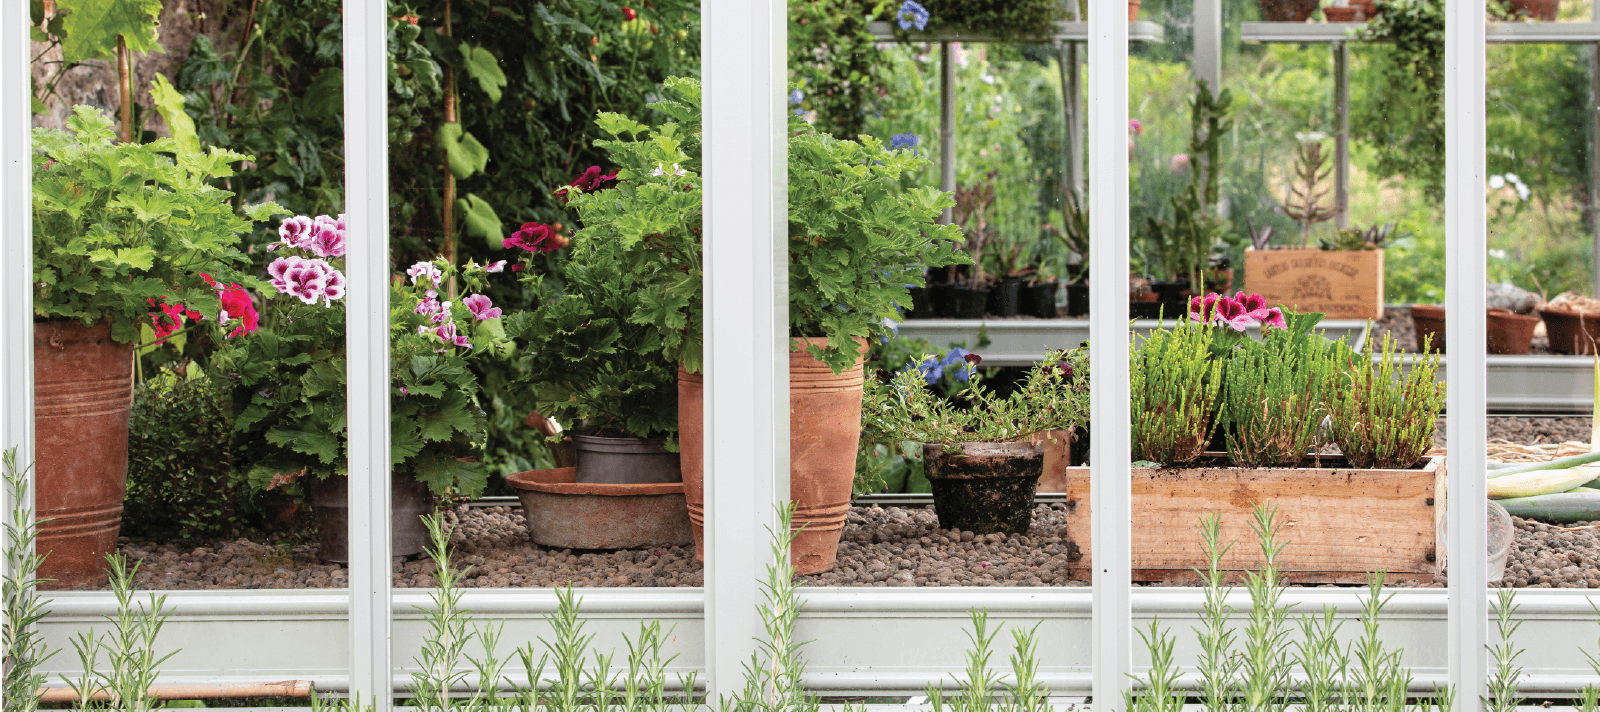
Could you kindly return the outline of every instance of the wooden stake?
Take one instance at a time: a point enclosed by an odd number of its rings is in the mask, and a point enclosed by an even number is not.
[[[131,56],[123,36],[118,35],[115,49],[117,64],[118,83],[120,95],[120,140],[125,143],[133,142],[134,129],[132,114],[131,66]]]

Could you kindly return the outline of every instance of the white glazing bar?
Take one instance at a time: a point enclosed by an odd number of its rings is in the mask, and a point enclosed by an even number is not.
[[[30,25],[29,2],[5,2],[0,24],[0,44],[0,150],[0,229],[3,233],[4,272],[9,276],[0,281],[5,306],[0,315],[0,328],[14,346],[4,350],[0,370],[0,394],[5,400],[0,415],[0,448],[18,447],[18,464],[24,467],[33,460],[33,378],[32,351],[33,327],[31,189],[31,142]],[[9,512],[11,503],[5,500],[3,511]]]
[[[1446,307],[1449,313],[1445,341],[1452,345],[1447,376],[1447,437],[1450,450],[1447,490],[1447,557],[1449,589],[1449,668],[1456,712],[1477,712],[1485,693],[1487,669],[1485,646],[1488,622],[1485,441],[1486,437],[1486,355],[1485,351],[1486,213],[1484,190],[1486,175],[1486,74],[1484,0],[1455,0],[1445,4],[1446,240]]]
[[[762,599],[758,584],[770,559],[770,530],[777,523],[773,504],[789,494],[786,112],[786,5],[780,0],[707,0],[703,9],[704,171],[705,430],[706,654],[710,695],[737,693],[742,683],[742,665],[749,662],[762,627],[758,609]]]
[[[1093,693],[1095,712],[1120,712],[1131,666],[1131,510],[1129,409],[1128,304],[1126,282],[1129,269],[1128,208],[1128,28],[1123,3],[1100,1],[1089,14],[1088,69],[1089,167],[1091,323],[1091,447],[1094,457],[1091,480],[1093,586],[1092,595]]]
[[[1222,21],[1222,0],[1194,0],[1193,9],[1194,14],[1193,71],[1195,79],[1205,81],[1213,92],[1219,91],[1221,87],[1223,26]]]
[[[350,649],[352,691],[375,703],[377,712],[386,712],[392,707],[391,684],[390,464],[388,178],[387,145],[387,9],[385,0],[344,0],[345,199],[350,238],[346,264],[348,273],[347,314],[349,486]]]
[[[940,142],[939,147],[940,169],[940,191],[954,192],[956,184],[955,128],[955,48],[951,41],[941,42],[940,81]],[[953,208],[945,208],[940,217],[941,224],[950,224],[953,219]]]

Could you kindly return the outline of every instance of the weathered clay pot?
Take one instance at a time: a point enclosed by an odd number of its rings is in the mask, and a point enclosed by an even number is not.
[[[1417,347],[1422,350],[1425,339],[1431,336],[1430,350],[1442,353],[1446,352],[1446,316],[1444,307],[1432,305],[1412,305],[1409,310],[1415,326]]]
[[[556,469],[515,473],[507,477],[508,485],[517,489],[532,542],[545,547],[587,549],[624,549],[689,545],[693,540],[682,483],[622,484],[577,483],[575,468]]]
[[[1522,13],[1527,12],[1527,19],[1536,20],[1544,22],[1553,22],[1557,20],[1559,5],[1559,0],[1509,0],[1509,9],[1513,16],[1513,19],[1522,20]]]
[[[1595,353],[1595,342],[1600,339],[1600,314],[1590,314],[1560,309],[1539,308],[1539,312],[1546,326],[1550,349],[1557,353],[1583,355]]]
[[[941,529],[958,529],[978,534],[1001,533],[1025,534],[1030,530],[1035,495],[1044,467],[1046,443],[1009,442],[1005,443],[963,443],[957,453],[946,453],[944,444],[928,444],[924,445],[924,459],[927,476],[932,486],[934,504]]]
[[[132,394],[132,345],[113,342],[108,321],[86,328],[74,320],[36,322],[34,337],[35,381],[36,513],[39,521],[37,551],[48,554],[37,575],[42,579],[54,579],[40,586],[54,590],[107,583],[104,556],[115,549],[123,507]]]
[[[796,507],[791,526],[797,532],[790,558],[798,574],[814,574],[833,569],[839,540],[849,507],[859,439],[862,391],[862,363],[859,356],[852,367],[837,375],[803,349],[819,339],[793,339],[800,349],[790,352],[790,498]],[[698,558],[704,560],[703,389],[702,376],[679,371],[679,422],[680,452],[686,499]],[[865,339],[856,339],[862,355],[867,349]]]
[[[1258,0],[1263,20],[1270,22],[1305,22],[1319,6],[1321,0]]]
[[[391,556],[397,558],[422,554],[428,545],[429,535],[420,517],[432,513],[433,497],[427,486],[409,473],[395,473],[391,478]],[[302,481],[309,493],[314,517],[318,528],[319,558],[325,562],[348,563],[348,477],[335,476],[326,478],[309,477]]]
[[[1127,4],[1128,20],[1130,23],[1138,21],[1140,7],[1142,4],[1142,0],[1127,0]]]
[[[1349,23],[1362,22],[1365,18],[1361,6],[1354,5],[1344,7],[1330,6],[1322,8],[1326,23]]]
[[[664,439],[615,438],[581,435],[574,435],[577,483],[624,484],[678,483],[682,481],[678,454],[667,451]]]
[[[1524,355],[1529,352],[1534,331],[1541,319],[1537,316],[1517,314],[1506,309],[1488,308],[1486,317],[1487,345],[1488,353],[1503,355]]]

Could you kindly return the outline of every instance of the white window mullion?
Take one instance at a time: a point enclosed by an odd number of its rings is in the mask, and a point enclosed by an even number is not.
[[[1128,207],[1128,28],[1124,3],[1100,1],[1088,14],[1089,181],[1091,317],[1091,449],[1095,454],[1091,477],[1093,609],[1093,689],[1095,712],[1120,712],[1131,669],[1131,512],[1129,404],[1128,305],[1126,282],[1129,268]]]
[[[782,0],[707,0],[702,15],[704,220],[705,490],[705,637],[709,689],[714,696],[736,694],[762,628],[758,612],[766,564],[771,560],[769,528],[776,526],[773,504],[789,497],[786,121],[785,100],[787,8]]]
[[[1487,589],[1486,474],[1482,447],[1486,439],[1486,371],[1485,342],[1486,253],[1485,160],[1486,132],[1485,13],[1483,0],[1451,0],[1445,4],[1446,238],[1446,306],[1449,316],[1445,342],[1451,344],[1447,374],[1447,433],[1451,456],[1448,463],[1447,536],[1449,647],[1450,683],[1455,687],[1455,712],[1477,712],[1486,687]]]
[[[387,118],[387,11],[385,0],[344,0],[345,211],[351,236],[346,263],[349,280],[346,329],[349,460],[350,652],[352,693],[376,703],[376,712],[387,712],[392,706],[390,528],[389,288]]]
[[[0,317],[0,330],[14,337],[5,340],[14,346],[3,350],[0,372],[0,391],[4,398],[4,407],[0,414],[0,448],[18,447],[17,462],[24,467],[33,459],[33,363],[31,346],[33,337],[31,188],[31,138],[30,27],[29,2],[5,3],[0,28],[11,28],[0,33],[0,112],[0,161],[4,161],[0,174],[0,228],[3,232],[4,278],[0,280],[4,309]],[[6,501],[4,511],[10,511],[11,502]]]

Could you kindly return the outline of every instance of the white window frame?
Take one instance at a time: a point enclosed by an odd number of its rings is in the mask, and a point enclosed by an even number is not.
[[[755,610],[774,509],[788,488],[786,194],[784,119],[786,25],[784,0],[705,0],[703,31],[706,146],[706,381],[708,548],[705,589],[586,590],[586,613],[604,624],[603,646],[637,618],[664,617],[679,624],[679,668],[705,670],[713,693],[735,691],[761,626]],[[336,645],[320,663],[325,688],[350,689],[388,709],[412,650],[391,648],[416,634],[409,610],[422,594],[390,591],[387,487],[375,486],[389,470],[387,297],[386,2],[345,0],[347,197],[351,228],[349,309],[352,587],[349,591],[179,592],[171,598],[184,645],[216,638],[229,616],[283,632],[285,646],[310,642],[295,635],[326,635],[348,610],[348,646],[341,677]],[[969,606],[985,606],[1003,620],[1046,620],[1045,676],[1062,694],[1092,692],[1104,710],[1118,710],[1137,657],[1131,623],[1159,613],[1179,630],[1198,607],[1195,589],[1130,589],[1129,466],[1127,429],[1095,428],[1093,488],[1095,581],[1091,593],[1081,589],[806,589],[801,639],[810,638],[811,682],[818,690],[913,692],[960,669],[959,633]],[[1449,442],[1482,443],[1486,431],[1482,304],[1485,288],[1483,0],[1447,2],[1447,306],[1450,310]],[[1127,317],[1122,280],[1127,271],[1127,32],[1121,0],[1096,0],[1089,21],[1089,107],[1093,307],[1093,420],[1102,423],[1128,420]],[[16,346],[0,352],[0,438],[32,461],[32,355],[32,329],[30,156],[28,3],[17,1],[0,11],[0,171],[0,251],[4,257],[0,326]],[[1484,689],[1487,595],[1482,557],[1454,557],[1449,591],[1406,591],[1397,596],[1388,635],[1408,647],[1407,664],[1422,664],[1418,682],[1456,684],[1456,710],[1477,710]],[[1450,462],[1447,551],[1485,551],[1483,460],[1468,456]],[[508,641],[543,631],[538,615],[554,607],[549,590],[467,591],[467,606],[508,621]],[[1580,591],[1525,591],[1526,639],[1571,636],[1592,598]],[[57,617],[45,625],[55,641],[109,608],[106,593],[53,594]],[[1564,692],[1582,683],[1568,651],[1522,659],[1534,676],[1529,691]],[[1355,593],[1294,590],[1287,597],[1311,611],[1328,602],[1353,612]]]

